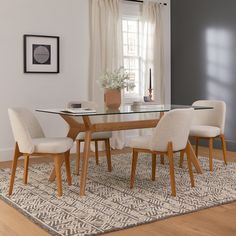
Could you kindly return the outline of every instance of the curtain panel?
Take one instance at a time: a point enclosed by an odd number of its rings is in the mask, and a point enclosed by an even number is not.
[[[97,102],[99,106],[103,106],[104,102],[103,97],[103,91],[100,87],[97,81],[103,72],[108,71],[112,71],[118,68],[123,65],[122,40],[121,24],[121,20],[119,6],[119,0],[90,0],[90,62],[89,67],[90,89],[89,93],[90,99]]]
[[[155,1],[144,1],[142,6],[141,25],[140,50],[141,62],[142,70],[142,78],[144,78],[144,88],[146,95],[149,87],[149,70],[151,67],[152,74],[152,78],[153,99],[159,104],[165,103],[164,99],[165,95],[164,70],[163,66],[164,62],[164,52],[162,28],[163,27],[162,16],[163,5],[160,4]],[[140,114],[140,119],[152,119],[159,118],[159,114],[150,114]],[[153,129],[143,129],[139,131],[139,135],[150,135]]]
[[[142,76],[144,79],[145,91],[148,91],[149,85],[149,68],[153,69],[152,70],[153,86],[154,100],[160,104],[164,103],[164,95],[165,90],[164,83],[164,72],[163,68],[164,62],[164,52],[162,26],[163,28],[162,15],[162,9],[164,6],[156,2],[152,1],[144,1],[142,9],[141,24],[141,33],[140,48],[141,52],[140,52],[142,63]]]
[[[101,89],[98,83],[98,80],[102,73],[106,71],[113,71],[117,69],[123,65],[123,54],[121,16],[120,13],[120,0],[90,0],[90,65],[89,69],[90,79],[90,90],[89,92],[90,100],[95,101],[100,106],[104,106],[104,92],[102,88]],[[111,144],[112,148],[116,148],[121,149],[124,147],[124,131],[121,131],[112,133]],[[110,121],[121,120],[122,116],[109,116],[104,118]]]
[[[94,101],[100,106],[104,106],[104,93],[97,82],[99,78],[104,71],[113,71],[123,65],[123,54],[122,31],[122,17],[120,4],[122,4],[123,0],[90,0],[90,49],[89,84],[89,96],[90,100]],[[140,41],[141,73],[144,83],[143,94],[147,92],[149,84],[149,68],[153,69],[152,70],[153,86],[154,100],[161,104],[165,102],[164,99],[165,93],[163,68],[164,52],[162,38],[163,38],[162,31],[162,9],[163,5],[153,1],[145,0],[142,5],[142,11],[140,21]],[[124,131],[119,132],[113,132],[111,143],[111,147],[121,149],[125,146]],[[110,116],[107,118],[111,121],[115,119],[122,120],[124,117]]]

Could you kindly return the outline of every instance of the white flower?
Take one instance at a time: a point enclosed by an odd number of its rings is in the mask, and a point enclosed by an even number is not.
[[[123,67],[118,68],[120,69],[113,71],[115,72],[107,72],[103,73],[98,81],[101,86],[106,89],[116,89],[120,90],[126,88],[133,90],[135,86],[135,84],[132,80],[131,82],[127,72],[125,72]]]

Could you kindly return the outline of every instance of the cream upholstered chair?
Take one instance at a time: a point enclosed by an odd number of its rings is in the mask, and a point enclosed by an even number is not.
[[[111,162],[111,157],[110,148],[111,150],[110,143],[110,139],[112,136],[112,132],[97,132],[92,134],[91,141],[94,141],[95,145],[95,154],[96,162],[97,166],[99,164],[98,147],[98,142],[100,141],[104,141],[105,145],[106,152],[107,158],[108,169],[109,173],[112,169]],[[80,132],[76,140],[76,148],[77,156],[76,161],[75,174],[77,175],[79,174],[80,164],[80,151],[81,143],[85,141],[85,134],[83,131],[81,134]],[[80,106],[83,108],[87,108],[96,109],[97,107],[96,103],[91,101],[80,101],[82,102],[76,101],[72,101],[74,102],[69,102],[67,106],[69,108],[80,108]],[[102,118],[100,117],[94,117],[96,118],[91,117],[91,119],[96,119],[97,122],[99,118],[100,119]]]
[[[225,164],[227,164],[226,150],[226,146],[224,134],[225,123],[226,111],[226,106],[225,102],[221,101],[213,100],[200,100],[193,103],[193,106],[204,106],[213,107],[213,109],[199,110],[195,110],[194,113],[193,123],[190,130],[190,136],[195,138],[196,142],[196,147],[195,152],[198,157],[198,149],[199,139],[207,139],[209,144],[209,167],[211,172],[213,169],[213,140],[216,138],[220,138],[221,140],[223,152],[223,156]],[[182,167],[183,161],[183,152],[180,159],[180,167]]]
[[[169,160],[170,176],[172,195],[176,196],[175,176],[174,171],[174,165],[173,152],[179,152],[185,150],[187,154],[189,173],[190,174],[191,186],[194,187],[194,180],[192,170],[192,166],[190,158],[190,148],[188,142],[187,144],[189,133],[190,127],[192,122],[193,108],[187,109],[179,109],[170,111],[165,114],[160,120],[153,132],[151,136],[142,136],[131,140],[130,145],[133,149],[133,154],[131,176],[131,188],[133,188],[135,176],[138,154],[140,152],[148,153],[152,154],[152,180],[155,181],[156,165],[156,155],[158,154],[167,155]]]
[[[18,159],[21,155],[25,157],[24,164],[24,183],[27,184],[28,172],[29,156],[52,156],[54,159],[56,174],[58,192],[58,196],[62,196],[61,169],[60,161],[63,157],[65,160],[68,184],[71,185],[70,163],[68,150],[69,151],[73,144],[73,140],[69,138],[65,137],[51,138],[46,138],[41,127],[39,123],[33,114],[28,110],[24,108],[13,108],[8,110],[8,112],[15,140],[16,140],[14,157],[12,165],[12,171],[9,190],[9,195],[12,194],[17,164]]]

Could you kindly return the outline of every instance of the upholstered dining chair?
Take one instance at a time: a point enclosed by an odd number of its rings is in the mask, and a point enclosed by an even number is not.
[[[97,166],[99,163],[98,146],[98,142],[102,140],[105,144],[106,155],[107,157],[108,170],[110,173],[112,169],[111,162],[111,157],[110,148],[111,150],[110,143],[110,139],[112,136],[112,132],[97,132],[92,134],[91,141],[95,142],[95,154],[96,162]],[[80,132],[76,140],[76,150],[77,156],[76,160],[75,173],[77,175],[79,175],[80,163],[80,151],[81,143],[85,141],[85,132]],[[80,108],[80,106],[83,108],[97,109],[97,105],[95,102],[89,101],[80,101],[82,102],[76,101],[72,101],[74,102],[69,102],[67,106],[69,108]],[[101,117],[96,117],[95,119],[101,119]],[[92,116],[91,119],[92,119],[94,118]]]
[[[140,152],[144,153],[148,153],[152,154],[152,180],[155,181],[156,165],[156,154],[167,155],[169,162],[169,167],[171,188],[172,196],[176,196],[176,189],[174,169],[174,158],[173,154],[180,151],[185,150],[187,154],[188,165],[190,178],[191,182],[191,186],[194,187],[194,179],[192,170],[192,166],[190,158],[190,148],[188,143],[188,139],[190,127],[192,122],[193,111],[192,107],[188,109],[178,109],[167,112],[160,120],[157,125],[153,132],[151,136],[142,136],[135,138],[131,140],[130,145],[133,149],[133,151],[131,177],[130,187],[133,188],[134,184],[138,155]]]
[[[198,145],[200,139],[204,139],[208,140],[209,148],[209,168],[211,172],[213,169],[213,142],[216,137],[221,139],[223,154],[223,158],[226,165],[227,165],[226,146],[224,132],[225,124],[226,110],[226,106],[225,102],[221,101],[213,100],[198,100],[191,105],[196,106],[206,106],[211,107],[214,109],[199,110],[195,110],[194,113],[193,123],[190,129],[190,137],[196,138],[195,139],[196,144],[195,149],[195,153],[198,157]],[[180,162],[180,168],[183,164],[184,153],[181,153]]]
[[[27,184],[28,176],[28,172],[29,156],[51,156],[54,158],[54,162],[56,174],[58,196],[62,196],[62,192],[61,169],[60,160],[65,159],[66,172],[67,176],[67,181],[70,186],[71,184],[70,164],[69,157],[69,151],[73,144],[73,140],[69,138],[65,137],[47,138],[44,134],[42,129],[38,121],[31,111],[27,109],[23,108],[9,108],[8,112],[12,129],[16,144],[15,145],[14,160],[13,158],[12,169],[9,191],[9,195],[12,194],[17,164],[18,159],[20,156],[24,156],[24,176],[23,178],[24,184]]]

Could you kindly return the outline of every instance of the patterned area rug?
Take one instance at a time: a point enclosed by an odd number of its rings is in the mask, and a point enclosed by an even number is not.
[[[178,156],[176,159],[175,167],[177,191],[177,197],[170,196],[169,171],[167,160],[165,165],[157,164],[157,178],[155,182],[151,181],[151,157],[147,155],[141,155],[138,161],[137,174],[134,190],[129,190],[129,184],[131,164],[131,154],[116,155],[112,157],[113,169],[112,173],[107,173],[106,158],[100,157],[100,165],[96,167],[94,158],[90,158],[89,169],[89,178],[87,182],[86,197],[79,197],[79,182],[77,176],[73,176],[73,185],[69,187],[65,180],[65,176],[63,176],[63,187],[64,193],[63,197],[58,198],[56,194],[56,184],[47,182],[52,166],[47,164],[43,164],[31,165],[29,169],[29,183],[26,187],[22,182],[23,168],[18,168],[13,194],[9,199],[7,193],[9,182],[9,169],[0,169],[0,197],[6,202],[10,204],[53,235],[95,235],[126,228],[155,221],[166,218],[187,213],[214,206],[231,202],[236,200],[236,163],[232,163],[225,167],[222,161],[214,160],[214,173],[208,171],[208,158],[200,158],[204,171],[204,175],[199,175],[195,173],[195,188],[190,187],[189,177],[186,162],[183,169],[178,169]],[[72,162],[72,170],[74,170],[74,162]]]

